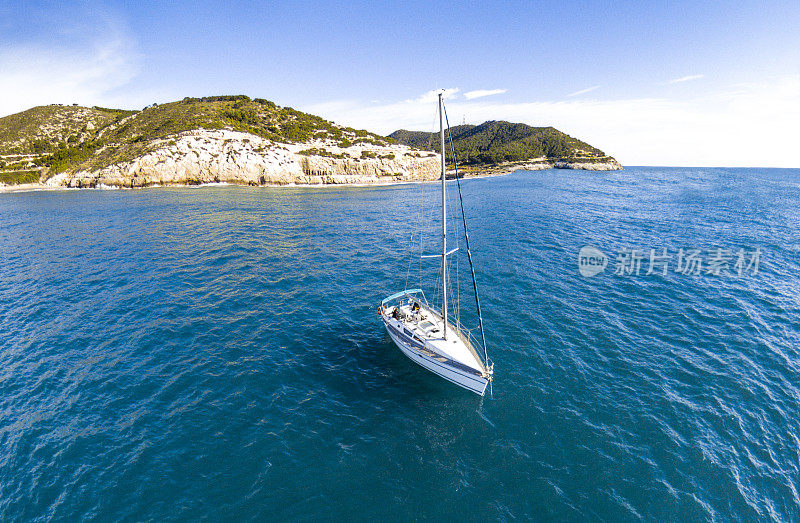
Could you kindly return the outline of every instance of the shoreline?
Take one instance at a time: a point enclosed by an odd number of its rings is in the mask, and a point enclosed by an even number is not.
[[[23,192],[40,192],[81,191],[130,191],[168,188],[166,189],[185,188],[189,189],[200,188],[227,187],[246,187],[254,189],[267,188],[293,188],[352,187],[364,188],[369,187],[385,187],[401,185],[436,183],[440,180],[414,180],[412,181],[402,181],[367,183],[333,183],[299,184],[294,183],[286,184],[275,184],[253,185],[243,183],[215,182],[199,184],[155,184],[146,186],[130,187],[107,186],[99,187],[72,187],[41,184],[25,184],[0,186],[0,194]],[[509,173],[466,176],[460,179],[485,178],[502,176]],[[452,179],[448,176],[448,182]]]
[[[93,190],[103,191],[120,190],[138,190],[154,188],[200,188],[234,186],[261,188],[302,188],[306,187],[313,188],[336,186],[347,187],[377,187],[424,183],[438,183],[438,180],[397,180],[383,182],[379,181],[370,183],[359,182],[349,183],[297,183],[253,185],[248,183],[224,182],[211,182],[198,184],[182,183],[157,184],[131,187],[101,184],[94,187],[75,187],[37,183],[32,183],[13,185],[0,185],[0,194],[19,192]],[[569,164],[558,165],[559,162],[514,162],[492,166],[483,166],[476,169],[459,170],[459,176],[461,180],[471,179],[501,177],[519,171],[541,171],[553,169],[610,170],[621,170],[621,166],[616,169],[586,169],[576,166],[564,166]],[[455,180],[455,171],[449,169],[446,173],[447,180]]]
[[[247,183],[213,182],[197,184],[155,184],[144,186],[124,187],[107,185],[91,187],[74,187],[42,184],[38,183],[32,184],[4,185],[0,186],[0,194],[20,192],[61,191],[112,191],[121,190],[128,191],[167,188],[188,188],[233,187],[247,187],[255,189],[262,188],[310,188],[333,187],[383,187],[414,184],[439,183],[440,180],[400,180],[385,182],[363,183],[297,183],[253,185]],[[490,172],[478,174],[465,174],[459,177],[463,179],[488,178],[503,176],[522,169],[502,172]],[[447,176],[448,182],[455,179],[448,171]]]

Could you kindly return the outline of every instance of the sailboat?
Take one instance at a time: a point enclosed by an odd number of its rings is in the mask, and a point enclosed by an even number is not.
[[[407,357],[429,371],[463,388],[482,396],[493,380],[493,365],[487,353],[479,300],[462,202],[462,213],[467,253],[469,259],[482,344],[478,342],[468,329],[462,327],[458,316],[454,322],[448,318],[448,257],[458,251],[458,247],[447,251],[447,199],[445,169],[445,112],[442,92],[438,94],[441,149],[441,189],[442,195],[441,254],[422,257],[441,257],[441,276],[442,302],[440,310],[428,303],[421,289],[406,289],[395,293],[383,299],[379,308],[380,316],[391,339]],[[450,145],[460,197],[460,185],[454,147],[450,136]]]

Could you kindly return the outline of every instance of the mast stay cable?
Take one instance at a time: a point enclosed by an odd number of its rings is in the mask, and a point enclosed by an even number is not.
[[[479,327],[484,355],[484,360],[487,366],[491,363],[488,357],[481,309],[473,262],[470,247],[469,235],[467,230],[463,199],[457,165],[456,156],[446,109],[442,103],[448,133],[449,141],[454,167],[458,190],[462,218],[465,237],[465,245],[467,252],[472,278],[473,287],[475,296],[479,322]]]

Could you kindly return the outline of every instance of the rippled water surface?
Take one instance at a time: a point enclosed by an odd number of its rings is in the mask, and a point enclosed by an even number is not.
[[[402,356],[382,328],[375,309],[382,297],[405,286],[410,235],[419,212],[420,186],[320,188],[248,188],[230,187],[0,194],[0,519],[60,518],[148,520],[181,519],[456,518],[743,520],[800,518],[800,170],[629,168],[621,172],[547,171],[465,181],[464,192],[495,377],[494,396],[481,399],[424,371]],[[762,249],[761,265],[756,275],[613,274],[614,252],[624,248]],[[577,251],[589,243],[612,257],[607,272],[585,279],[577,271]],[[432,280],[422,285],[434,297]]]

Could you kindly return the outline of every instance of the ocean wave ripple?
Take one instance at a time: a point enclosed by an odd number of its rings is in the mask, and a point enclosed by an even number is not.
[[[436,218],[435,205],[420,211],[420,195],[432,196],[433,186],[291,189],[224,187],[184,190],[31,192],[0,195],[0,425],[0,519],[304,519],[362,517],[731,520],[800,519],[800,287],[798,280],[800,170],[630,168],[619,172],[544,171],[465,181],[464,191],[496,380],[493,398],[479,399],[425,372],[403,357],[382,329],[374,310],[382,297],[406,284],[409,245],[420,218]],[[762,248],[761,273],[745,277],[662,275],[580,277],[576,252],[588,243],[611,255],[618,248]],[[431,282],[436,269],[413,262],[409,280]],[[467,321],[469,281],[456,281]],[[435,235],[422,247],[435,249]]]

